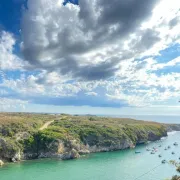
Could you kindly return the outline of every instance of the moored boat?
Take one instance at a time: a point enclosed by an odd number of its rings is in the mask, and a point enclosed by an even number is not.
[[[152,149],[146,147],[146,151],[151,151]]]
[[[135,155],[136,154],[142,153],[139,151],[135,151]]]
[[[151,151],[151,154],[155,154],[155,151]]]

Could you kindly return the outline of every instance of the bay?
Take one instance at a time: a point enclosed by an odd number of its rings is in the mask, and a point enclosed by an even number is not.
[[[177,174],[175,168],[171,165],[167,163],[163,165],[161,162],[164,158],[168,161],[173,159],[178,161],[180,156],[180,136],[180,132],[174,132],[170,133],[168,137],[160,141],[144,145],[139,146],[134,149],[113,152],[95,153],[87,155],[79,159],[75,160],[59,161],[61,160],[53,159],[35,160],[12,164],[5,165],[3,168],[0,168],[0,180],[164,180],[171,177],[172,175]],[[154,147],[158,147],[158,152],[153,155],[148,151],[146,151],[146,145],[150,148]],[[163,149],[168,146],[169,144],[172,148],[166,151]],[[177,147],[172,144],[177,141],[179,144]],[[140,154],[135,154],[135,151],[140,151]],[[157,157],[161,153],[162,158]],[[172,151],[176,152],[172,155]],[[161,147],[157,146],[161,145]]]

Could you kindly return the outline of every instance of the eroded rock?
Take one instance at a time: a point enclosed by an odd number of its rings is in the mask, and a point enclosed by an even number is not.
[[[0,166],[3,166],[4,164],[4,163],[1,159],[0,161]]]

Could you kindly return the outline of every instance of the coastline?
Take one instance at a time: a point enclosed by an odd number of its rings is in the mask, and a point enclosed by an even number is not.
[[[46,158],[56,158],[64,160],[69,159],[75,159],[85,154],[100,152],[115,151],[132,148],[136,147],[137,145],[146,143],[148,141],[155,141],[159,140],[163,137],[167,136],[167,132],[174,129],[178,127],[180,130],[180,125],[176,125],[171,126],[163,124],[151,122],[132,120],[134,119],[109,118],[105,118],[86,116],[82,117],[78,116],[64,115],[55,116],[45,115],[31,115],[30,119],[35,119],[35,123],[37,124],[37,120],[34,118],[37,116],[38,120],[43,117],[43,121],[36,130],[35,128],[29,129],[25,132],[24,129],[19,132],[13,134],[14,141],[10,141],[8,137],[5,136],[0,138],[0,146],[7,147],[2,151],[0,153],[0,158],[5,162],[16,162],[24,160]],[[45,124],[48,124],[45,129],[38,130]],[[12,117],[14,116],[19,118],[19,114],[11,115],[5,115]],[[11,122],[7,124],[8,128],[12,125],[12,130],[14,127]],[[27,120],[20,123],[23,125],[31,120]],[[20,114],[22,117],[26,116],[26,114]],[[49,119],[44,122],[44,118]],[[31,122],[34,128],[35,125]],[[49,120],[52,123],[48,123]]]
[[[148,180],[153,179],[164,179],[172,177],[176,173],[174,167],[170,165],[161,163],[162,159],[166,159],[168,161],[172,159],[179,159],[179,146],[176,147],[172,145],[176,141],[180,145],[179,136],[179,132],[178,132],[169,136],[163,140],[155,142],[152,142],[147,145],[139,145],[134,149],[130,149],[111,152],[95,153],[88,154],[78,159],[72,160],[67,160],[63,161],[58,159],[43,159],[31,160],[22,162],[5,164],[4,168],[0,168],[1,179],[11,180],[26,179],[32,180],[37,179],[41,180],[56,179],[65,179],[70,180],[87,179],[91,180],[98,179],[106,179],[104,180],[113,179],[122,179],[133,180],[151,169],[153,169],[156,165],[161,164],[161,166],[157,169],[143,178]],[[146,151],[146,147],[148,146],[148,148],[159,147],[157,146],[161,145],[156,153],[152,155],[150,151]],[[166,151],[163,149],[169,145],[171,145],[171,149]],[[140,154],[135,154],[135,151],[140,151]],[[174,150],[175,155],[170,154]],[[157,157],[161,153],[162,158]]]

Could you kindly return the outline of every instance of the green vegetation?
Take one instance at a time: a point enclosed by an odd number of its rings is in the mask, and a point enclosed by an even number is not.
[[[154,141],[159,139],[167,134],[166,129],[162,124],[152,122],[138,121],[132,119],[112,118],[101,117],[91,116],[73,116],[65,114],[57,115],[39,114],[17,113],[0,113],[0,159],[4,157],[4,154],[7,149],[11,149],[17,152],[17,149],[20,149],[22,154],[27,155],[27,158],[34,158],[39,157],[40,154],[54,154],[59,152],[66,153],[67,151],[71,154],[76,151],[78,152],[86,150],[87,152],[88,148],[87,145],[91,147],[96,146],[98,151],[103,151],[107,149],[112,150],[127,148],[137,144],[144,143],[150,140]],[[9,146],[2,151],[2,138]],[[49,126],[41,131],[41,127],[46,123],[52,121]],[[60,149],[60,144],[64,143]]]
[[[176,170],[179,174],[180,172],[180,163],[173,160],[171,160],[170,163],[171,164],[175,166],[176,168]],[[180,176],[178,175],[174,175],[176,176],[173,176],[171,180],[180,180]]]
[[[178,170],[176,171],[180,173],[180,166],[178,166],[176,170]]]
[[[43,114],[38,114],[20,113],[0,113],[0,136],[9,137],[13,137],[19,132],[31,132],[36,130],[40,127],[47,121],[49,121],[55,118],[54,116]]]
[[[173,176],[171,180],[180,180],[180,176],[176,175],[174,176]]]

